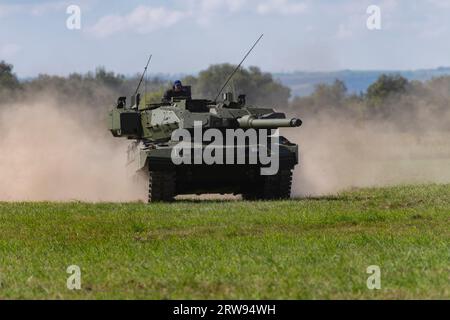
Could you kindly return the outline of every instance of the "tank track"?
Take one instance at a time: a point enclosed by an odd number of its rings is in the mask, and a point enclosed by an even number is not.
[[[159,202],[163,201],[166,202],[170,202],[174,200],[176,189],[176,175],[174,171],[153,171],[149,170],[149,182],[148,203],[155,202]]]
[[[281,169],[277,174],[270,176],[258,176],[253,182],[248,185],[242,193],[243,200],[277,200],[288,199],[290,198],[292,182],[292,169]],[[176,194],[177,187],[176,184],[176,171],[158,171],[148,170],[149,178],[148,201],[149,203],[156,202],[169,202],[173,201]]]
[[[292,169],[282,169],[277,174],[270,176],[261,176],[257,179],[256,183],[248,187],[242,194],[243,200],[273,200],[288,199],[290,198],[292,182]]]

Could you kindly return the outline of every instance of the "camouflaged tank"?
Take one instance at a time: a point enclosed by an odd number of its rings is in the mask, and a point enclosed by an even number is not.
[[[189,93],[184,97],[173,98],[167,102],[147,104],[141,103],[139,95],[133,96],[129,106],[124,96],[119,98],[116,106],[109,114],[109,129],[115,137],[124,137],[132,140],[128,150],[128,165],[134,173],[144,173],[148,180],[148,202],[171,201],[176,195],[187,194],[219,193],[226,194],[241,194],[244,199],[258,200],[283,199],[289,198],[291,193],[292,172],[298,163],[298,146],[281,136],[274,140],[274,129],[282,127],[299,127],[302,122],[297,118],[286,119],[285,114],[276,112],[272,109],[246,105],[246,97],[241,94],[235,102],[232,93],[225,93],[221,102],[202,99],[190,99],[190,86],[185,88]],[[249,138],[244,141],[229,143],[227,139],[195,142],[195,133],[203,134],[210,129],[214,129],[213,135],[222,133],[225,138],[228,131],[250,136],[262,130],[269,130],[267,143]],[[269,166],[258,158],[256,162],[251,160],[251,155],[258,154],[273,156],[275,148],[278,165],[277,172],[263,173],[264,168]],[[228,158],[210,163],[196,159],[204,150],[215,156],[233,154]],[[189,147],[179,154],[186,158],[192,157],[192,161],[181,163],[174,161],[174,157],[179,151],[181,142]],[[173,133],[181,129],[192,134],[191,142],[184,139],[173,139]],[[211,142],[215,144],[211,153]],[[271,145],[269,141],[277,141]]]

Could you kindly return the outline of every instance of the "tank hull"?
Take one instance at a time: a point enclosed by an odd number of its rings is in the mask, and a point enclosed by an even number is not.
[[[131,172],[145,173],[150,178],[149,195],[149,202],[160,201],[169,201],[177,195],[190,194],[220,193],[225,194],[242,194],[245,198],[258,199],[273,199],[288,198],[290,194],[292,170],[298,163],[298,146],[294,144],[278,144],[277,169],[274,175],[262,175],[261,169],[268,166],[258,162],[251,165],[249,157],[249,149],[255,150],[255,146],[245,146],[245,160],[243,164],[194,164],[194,158],[190,164],[174,164],[171,156],[175,145],[155,145],[150,147],[143,144],[137,144],[129,148],[129,168]],[[157,179],[163,180],[158,183],[158,190],[169,190],[167,195],[158,193],[157,197],[151,194],[155,187]],[[152,187],[152,174],[154,178]],[[190,153],[194,155],[194,150]]]

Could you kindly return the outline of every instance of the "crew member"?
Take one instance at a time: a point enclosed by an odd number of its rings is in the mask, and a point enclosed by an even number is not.
[[[190,95],[189,94],[184,88],[180,80],[176,80],[173,85],[172,89],[168,89],[165,93],[162,100],[164,101],[162,102],[170,102],[173,97],[187,97]]]

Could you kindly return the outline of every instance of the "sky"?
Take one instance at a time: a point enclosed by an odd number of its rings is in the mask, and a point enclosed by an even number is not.
[[[0,0],[0,59],[13,64],[18,77],[32,77],[42,73],[64,75],[74,72],[87,72],[99,66],[127,75],[142,71],[149,54],[154,54],[149,73],[196,73],[212,64],[228,62],[237,64],[261,33],[265,35],[244,65],[255,65],[266,71],[273,72],[355,70],[411,70],[450,66],[450,0],[220,0],[156,0],[148,1],[84,0],[62,1]],[[374,21],[374,11],[367,10],[375,5],[379,10],[378,29],[368,29],[367,20]],[[74,12],[67,9],[74,5],[79,8],[80,28],[74,28]]]

